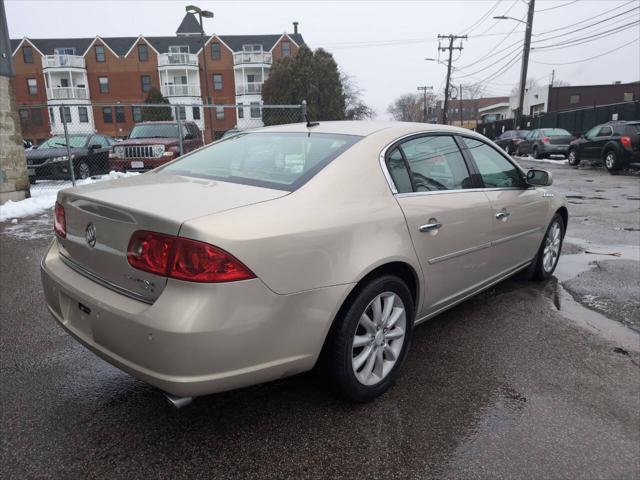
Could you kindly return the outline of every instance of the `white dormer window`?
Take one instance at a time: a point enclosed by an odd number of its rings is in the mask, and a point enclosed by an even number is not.
[[[169,53],[189,53],[189,46],[187,45],[172,45],[174,46],[169,46]]]
[[[262,52],[263,48],[261,44],[246,44],[242,47],[244,52]]]
[[[54,49],[54,53],[59,56],[66,55],[75,55],[75,48],[71,47],[58,47]]]

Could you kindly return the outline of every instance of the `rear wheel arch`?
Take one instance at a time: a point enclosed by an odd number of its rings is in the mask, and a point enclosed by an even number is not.
[[[563,221],[564,225],[564,230],[563,234],[567,235],[566,234],[568,223],[568,211],[566,207],[562,206],[555,212],[560,215]]]

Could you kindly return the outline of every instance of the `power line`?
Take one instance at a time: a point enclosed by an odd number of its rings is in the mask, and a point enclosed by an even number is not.
[[[556,50],[580,45],[605,38],[616,34],[640,24],[640,21],[634,21],[619,27],[602,32],[594,35],[590,35],[578,38],[570,39],[568,41],[564,42],[536,47],[531,48],[534,50]]]
[[[502,0],[497,0],[495,4],[484,14],[475,22],[470,26],[463,30],[458,35],[464,34],[468,34],[474,30],[487,19],[490,14],[498,7]]]
[[[485,34],[491,30],[497,25],[500,23],[500,20],[495,20],[493,24],[479,35],[483,35]],[[517,5],[518,1],[519,0],[514,0],[510,7],[501,15],[505,16]]]
[[[474,72],[468,73],[462,72],[466,74],[459,78],[462,78],[475,75],[484,71],[490,68],[500,62],[514,53],[518,51],[519,52],[522,46],[522,42],[518,42],[518,44],[515,49],[511,49],[511,51],[507,53],[503,56],[497,59],[497,60],[483,68]],[[462,71],[462,69],[458,69],[456,70]]]
[[[630,42],[626,43],[606,52],[594,56],[579,60],[570,62],[556,63],[540,62],[532,60],[532,63],[543,65],[558,66],[566,65],[570,65],[580,63],[598,58],[614,52],[620,49],[632,44],[640,41],[640,37]]]
[[[540,10],[536,10],[536,13],[539,13],[564,7],[572,4],[577,3],[578,0],[575,0],[559,5]]]

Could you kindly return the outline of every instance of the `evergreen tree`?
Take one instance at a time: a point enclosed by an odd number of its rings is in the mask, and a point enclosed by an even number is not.
[[[173,120],[172,111],[171,107],[150,106],[150,107],[142,107],[142,121],[162,121]],[[170,103],[157,88],[151,87],[148,92],[147,97],[143,103],[151,105],[161,105]]]

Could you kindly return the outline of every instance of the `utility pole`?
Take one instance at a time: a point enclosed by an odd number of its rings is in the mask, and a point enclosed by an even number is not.
[[[520,87],[518,109],[516,113],[515,126],[516,130],[518,128],[523,114],[524,99],[524,95],[526,87],[529,54],[531,45],[532,27],[534,14],[535,0],[529,0],[525,35],[522,64],[521,68]]]
[[[550,81],[551,85],[549,86],[553,87],[554,83],[555,75],[555,69],[552,70],[551,83]]]
[[[431,91],[433,90],[433,86],[418,86],[417,89],[419,91],[423,91],[423,122],[427,124],[427,90]]]
[[[454,41],[458,39],[467,39],[467,35],[460,36],[456,35],[442,35],[438,34],[438,39],[449,39],[449,45],[445,47],[440,46],[440,43],[437,50],[442,51],[449,50],[447,72],[444,101],[443,110],[443,125],[448,123],[447,115],[449,91],[450,87],[450,80],[452,65],[452,54],[453,50],[457,50],[461,51],[463,49],[461,41],[458,47],[453,46]]]
[[[462,89],[462,84],[460,84],[459,89],[459,96],[460,116],[460,126],[463,127],[463,108]]]

